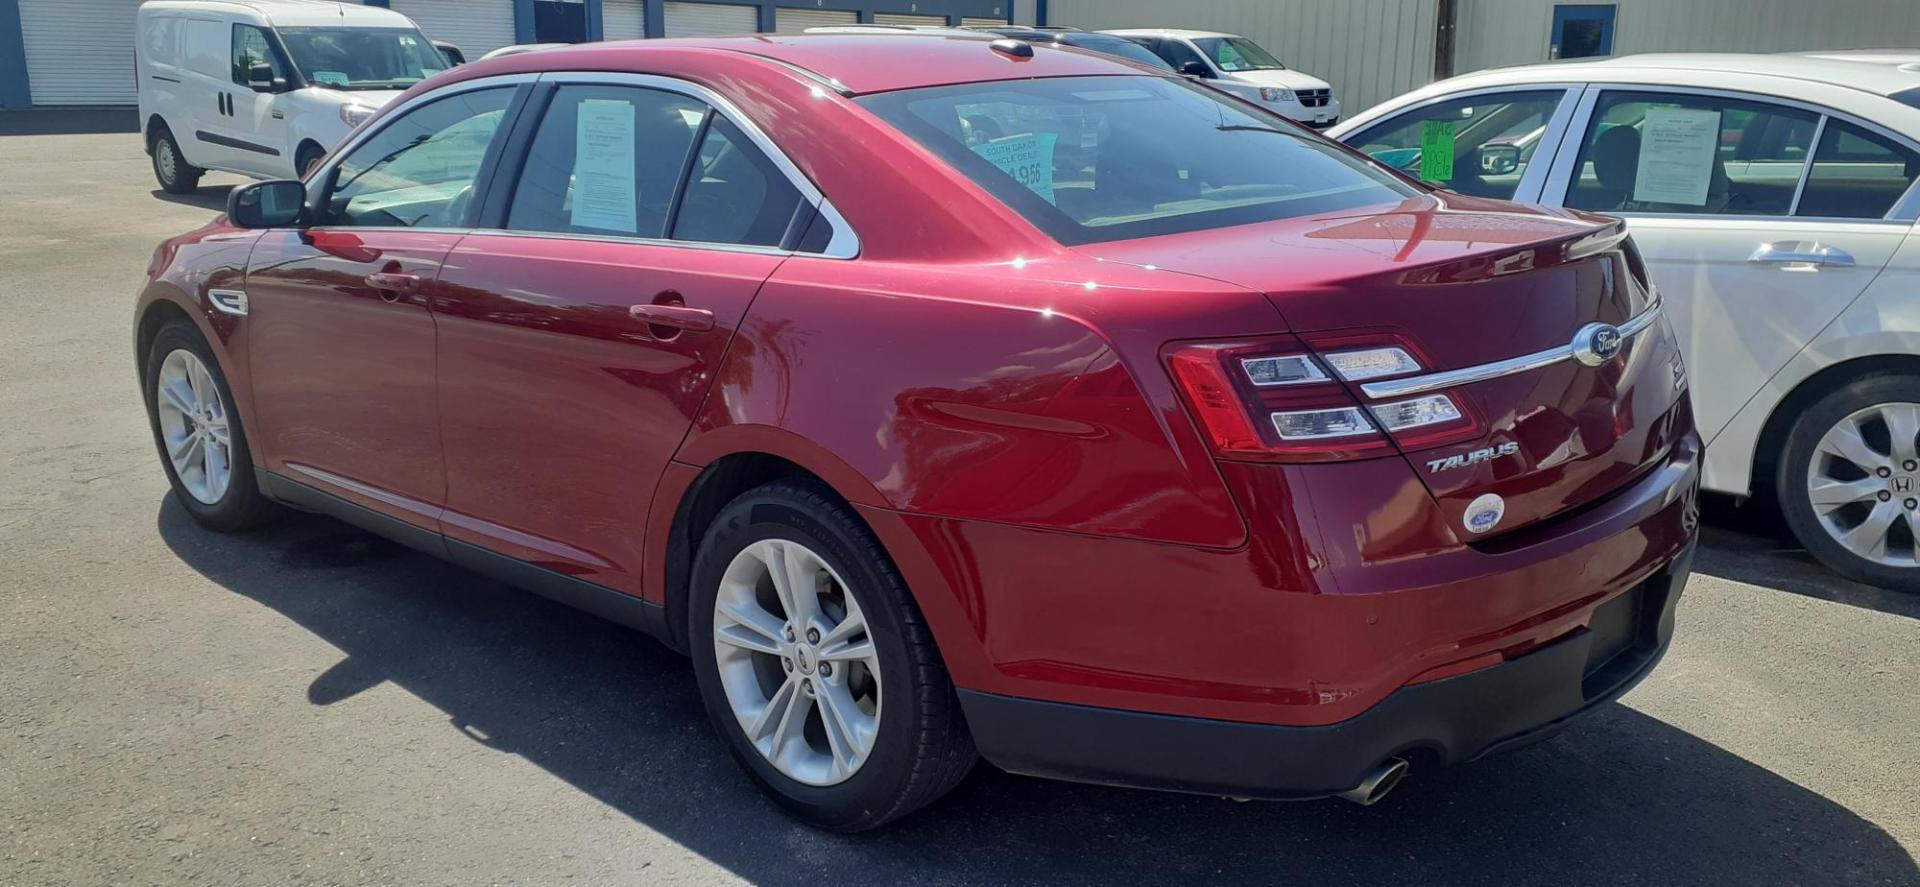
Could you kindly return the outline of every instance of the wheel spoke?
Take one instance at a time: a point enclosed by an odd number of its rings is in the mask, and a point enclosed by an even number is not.
[[[1886,483],[1874,476],[1851,481],[1841,481],[1816,477],[1811,481],[1809,492],[1811,503],[1824,512],[1833,510],[1841,506],[1857,502],[1873,500]]]
[[[1821,440],[1818,447],[1820,451],[1844,459],[1865,471],[1888,466],[1889,458],[1869,448],[1855,422],[1844,421],[1827,433]]]
[[[855,639],[843,641],[832,646],[823,646],[818,649],[817,656],[822,661],[842,662],[863,661],[872,663],[875,655],[873,646],[867,638],[863,636]]]
[[[175,463],[176,469],[183,467],[186,463],[189,455],[200,442],[200,433],[196,430],[185,435],[179,441],[168,444],[168,452],[170,459]]]
[[[158,387],[159,393],[166,404],[185,415],[190,416],[194,413],[194,407],[187,394],[183,394],[174,384],[169,384],[163,381]]]
[[[1903,463],[1920,459],[1916,449],[1916,438],[1920,438],[1920,406],[1906,403],[1895,403],[1882,406],[1880,412],[1889,432],[1892,457]]]
[[[789,676],[773,694],[747,730],[748,737],[757,745],[775,733],[786,720],[799,695],[798,681]]]
[[[827,738],[836,774],[850,771],[856,767],[865,754],[861,731],[856,730],[856,717],[864,718],[845,686],[829,681],[816,682],[817,691],[816,706],[820,713],[824,732]]]
[[[1879,503],[1862,523],[1842,533],[1838,540],[1851,551],[1868,559],[1878,560],[1886,557],[1888,531],[1899,512],[1891,503]]]
[[[766,545],[766,563],[777,594],[786,613],[787,620],[797,627],[808,625],[818,614],[818,602],[812,557],[801,548],[777,541],[768,541]]]
[[[716,639],[738,648],[777,656],[783,653],[780,620],[759,607],[746,603],[736,603],[720,608],[719,614],[732,621],[732,625],[716,626]]]
[[[205,432],[212,440],[224,448],[231,447],[229,425],[223,418],[205,423]]]
[[[204,405],[212,402],[216,399],[210,379],[204,370],[196,364],[189,367],[188,378],[196,405]]]

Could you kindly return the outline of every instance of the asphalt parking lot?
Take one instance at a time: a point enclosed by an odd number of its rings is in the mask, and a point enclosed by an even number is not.
[[[293,518],[262,532],[228,538],[199,530],[169,498],[142,412],[130,352],[130,308],[153,245],[210,217],[236,178],[212,174],[194,200],[157,192],[136,134],[0,135],[0,540],[0,885],[158,883],[270,884],[1112,882],[1828,884],[1920,884],[1920,600],[1844,582],[1769,536],[1766,520],[1717,504],[1667,662],[1640,688],[1554,740],[1471,766],[1415,774],[1383,804],[1254,804],[1060,784],[1008,776],[983,766],[946,801],[884,832],[847,838],[795,826],[752,788],[710,733],[685,662],[648,639],[316,517]]]

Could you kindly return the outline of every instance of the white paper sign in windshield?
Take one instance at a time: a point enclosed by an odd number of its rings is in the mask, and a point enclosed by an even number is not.
[[[1707,202],[1712,166],[1716,162],[1721,123],[1721,112],[1696,109],[1654,107],[1648,109],[1640,129],[1641,141],[1633,199],[1641,202],[1704,206]]]
[[[573,226],[637,234],[637,204],[634,111],[629,101],[589,99],[581,102],[577,120],[575,157],[570,221]]]
[[[1053,180],[1054,157],[1057,138],[1056,133],[1028,133],[1003,138],[973,146],[972,150],[1051,204],[1055,202]]]

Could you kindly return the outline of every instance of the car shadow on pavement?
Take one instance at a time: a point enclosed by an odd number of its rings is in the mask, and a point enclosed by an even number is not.
[[[1396,793],[1370,809],[1335,801],[1254,803],[1067,784],[1010,776],[983,764],[949,798],[883,831],[853,837],[818,833],[787,819],[746,780],[711,732],[686,659],[641,635],[429,558],[326,518],[300,515],[252,535],[224,536],[201,530],[169,496],[157,510],[158,533],[182,561],[218,584],[282,614],[346,654],[311,681],[309,701],[324,707],[388,681],[446,713],[451,727],[497,751],[515,755],[749,881],[766,883],[1047,882],[1072,883],[1225,881],[1487,883],[1917,883],[1920,873],[1912,857],[1882,829],[1816,793],[1676,728],[1614,703],[1552,740],[1483,763],[1412,775]]]
[[[1757,502],[1737,504],[1729,497],[1712,495],[1702,497],[1703,547],[1693,566],[1696,572],[1781,591],[1860,607],[1888,614],[1920,619],[1920,595],[1889,590],[1848,580],[1823,566],[1795,541],[1774,507]]]
[[[225,212],[227,208],[228,198],[233,186],[229,185],[221,186],[208,185],[188,194],[176,194],[160,189],[155,189],[150,192],[152,196],[163,201],[206,209],[215,212]]]

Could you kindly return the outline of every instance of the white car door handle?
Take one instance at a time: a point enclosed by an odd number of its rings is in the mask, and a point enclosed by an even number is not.
[[[1855,265],[1855,258],[1843,249],[1814,242],[1796,241],[1781,241],[1763,244],[1749,257],[1748,262],[1757,264],[1808,265],[1824,267],[1850,267]]]

